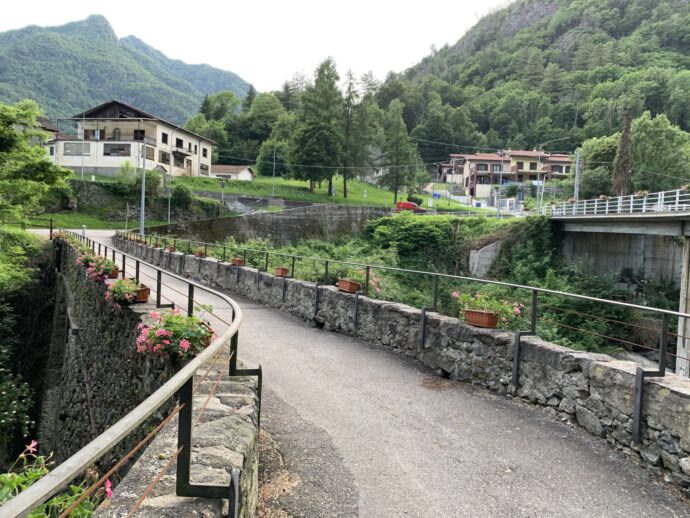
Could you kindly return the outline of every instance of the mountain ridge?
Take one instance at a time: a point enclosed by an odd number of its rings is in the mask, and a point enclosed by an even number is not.
[[[30,26],[0,33],[0,101],[14,102],[24,98],[36,99],[50,118],[67,117],[111,99],[119,99],[174,122],[181,123],[197,112],[204,95],[228,89],[243,98],[250,85],[235,73],[215,68],[205,64],[187,64],[180,60],[171,58],[132,35],[118,39],[108,20],[100,15],[91,15],[86,19],[52,27]],[[99,48],[95,54],[92,48]]]

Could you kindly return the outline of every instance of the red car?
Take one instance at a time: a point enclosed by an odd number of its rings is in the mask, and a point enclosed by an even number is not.
[[[397,202],[395,211],[397,212],[409,210],[415,212],[425,212],[427,210],[413,202],[404,201]]]

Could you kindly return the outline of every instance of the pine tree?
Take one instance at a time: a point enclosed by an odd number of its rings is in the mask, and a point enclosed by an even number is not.
[[[623,129],[618,144],[616,155],[613,166],[613,190],[615,195],[622,196],[629,194],[631,185],[630,176],[630,172],[632,164],[630,135],[631,131],[632,117],[631,112],[626,112],[624,116]]]
[[[208,94],[206,94],[202,102],[200,107],[199,112],[205,116],[206,120],[210,120],[212,115],[212,109]]]
[[[381,184],[393,190],[394,194],[394,204],[396,204],[399,190],[412,183],[415,171],[414,165],[417,161],[417,153],[416,148],[409,140],[406,126],[402,116],[403,110],[403,103],[396,98],[390,104],[387,112],[384,126],[385,132],[385,140],[382,149],[387,170],[380,180]]]
[[[257,93],[253,85],[250,85],[246,95],[242,102],[242,112],[248,112],[250,108]]]

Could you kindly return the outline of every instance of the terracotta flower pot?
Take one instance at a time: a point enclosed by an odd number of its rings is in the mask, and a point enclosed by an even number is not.
[[[150,293],[150,288],[142,284],[141,284],[138,290],[137,291],[134,301],[136,303],[144,303],[148,302],[148,300]]]
[[[355,293],[359,290],[361,286],[358,282],[346,279],[339,279],[337,283],[337,288],[341,291],[349,293]]]
[[[234,266],[244,266],[244,259],[235,257],[231,259],[231,264]]]
[[[154,248],[160,248],[163,246],[159,243],[155,243],[151,246]]]
[[[196,257],[202,258],[206,256],[202,250],[195,250],[193,254],[194,254],[195,258]]]
[[[279,267],[275,269],[275,276],[280,277],[286,277],[288,274],[288,269],[284,267]]]
[[[168,252],[175,252],[176,250],[174,246],[170,245],[169,244],[166,248]]]
[[[498,318],[495,312],[479,310],[463,309],[464,320],[470,325],[477,327],[488,328],[496,328],[498,322]]]
[[[119,269],[120,268],[116,267],[112,270],[111,270],[108,276],[111,279],[117,279],[119,275]]]

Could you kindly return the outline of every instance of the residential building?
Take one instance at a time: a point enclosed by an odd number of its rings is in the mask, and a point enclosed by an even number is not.
[[[76,115],[71,119],[76,125],[76,134],[68,135],[56,130],[52,139],[44,146],[58,164],[75,171],[87,174],[114,175],[121,165],[126,162],[139,169],[144,162],[146,169],[157,169],[166,174],[177,176],[210,176],[213,141],[123,102],[113,100]]]
[[[513,150],[507,150],[502,153],[450,154],[451,171],[446,174],[447,182],[459,184],[464,188],[466,194],[472,197],[486,199],[491,197],[492,186],[500,184],[518,183],[532,185],[553,178],[564,178],[571,172],[572,159],[570,155],[543,152],[539,151]]]
[[[210,176],[213,177],[222,178],[230,180],[253,181],[257,178],[251,166],[243,165],[231,165],[213,164],[211,167],[211,172]]]

